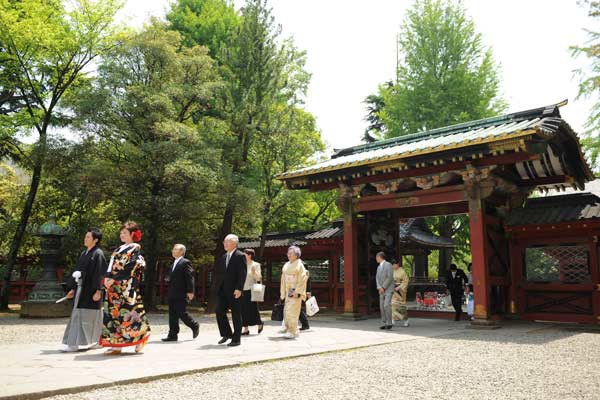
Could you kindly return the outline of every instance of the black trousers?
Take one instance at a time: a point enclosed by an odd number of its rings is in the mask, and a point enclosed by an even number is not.
[[[183,323],[191,329],[197,328],[198,324],[189,314],[186,309],[187,303],[185,299],[169,299],[169,337],[177,337],[180,330],[179,323],[179,319],[181,319]]]
[[[221,337],[230,338],[235,342],[239,342],[241,337],[242,327],[241,298],[235,299],[232,293],[227,295],[221,287],[217,295],[216,317],[219,330]],[[227,314],[228,309],[231,309],[232,320],[234,329],[232,331]]]
[[[457,321],[461,319],[462,311],[462,302],[463,294],[462,292],[452,293],[451,291],[451,299],[453,307],[455,310],[455,320]]]
[[[252,303],[251,298],[251,290],[246,290],[242,292],[241,303],[242,323],[244,327],[259,325],[262,325],[263,323],[261,319],[257,301]]]
[[[299,317],[299,321],[301,325],[301,327],[309,329],[309,324],[307,316],[305,312],[306,304],[303,300],[302,304]]]

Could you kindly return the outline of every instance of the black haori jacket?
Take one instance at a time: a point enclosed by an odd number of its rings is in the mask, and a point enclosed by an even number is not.
[[[83,251],[80,256],[73,272],[76,271],[81,271],[82,289],[77,307],[87,309],[101,309],[102,298],[95,303],[92,298],[95,292],[103,289],[102,280],[107,270],[107,262],[103,252],[99,247],[93,247],[89,252]],[[74,278],[68,277],[67,286],[71,289],[76,289],[77,285]]]

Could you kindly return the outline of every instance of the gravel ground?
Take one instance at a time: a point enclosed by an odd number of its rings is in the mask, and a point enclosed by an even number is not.
[[[417,398],[424,399],[600,399],[600,333],[575,331],[541,325],[527,332],[507,328],[494,331],[480,331],[466,330],[458,334],[437,338],[418,337],[413,340],[361,349],[244,366],[237,368],[196,374],[144,383],[113,387],[72,395],[54,396],[53,400],[135,398],[147,400],[186,399],[237,399],[241,398],[268,399],[302,398],[335,399]]]

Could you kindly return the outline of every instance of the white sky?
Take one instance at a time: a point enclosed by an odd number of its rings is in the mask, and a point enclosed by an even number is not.
[[[366,96],[376,91],[378,85],[393,78],[396,62],[395,39],[406,10],[413,2],[405,0],[295,0],[270,0],[276,22],[282,25],[284,36],[293,36],[297,46],[308,53],[307,70],[313,74],[305,107],[316,116],[324,139],[333,149],[358,145],[366,125],[363,120],[365,113],[363,101]],[[583,57],[575,61],[571,56],[569,46],[584,43],[587,39],[583,28],[595,29],[594,21],[587,17],[585,8],[578,6],[576,0],[463,0],[468,14],[474,19],[477,31],[483,34],[485,44],[492,48],[495,59],[501,63],[502,92],[509,105],[509,113],[556,103],[568,97],[570,103],[561,109],[562,116],[577,132],[581,133],[592,102],[588,100],[575,100],[577,93],[577,81],[572,70],[588,65]],[[140,25],[150,16],[163,16],[170,0],[128,0],[121,14],[127,22],[133,25]],[[235,0],[236,6],[242,6],[244,0]]]

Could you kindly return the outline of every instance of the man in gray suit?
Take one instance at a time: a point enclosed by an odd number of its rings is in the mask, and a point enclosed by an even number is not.
[[[376,274],[376,283],[380,298],[380,308],[382,323],[381,329],[392,329],[392,316],[391,301],[394,290],[394,286],[392,266],[385,258],[385,252],[379,252],[376,256],[376,261],[379,263]]]

